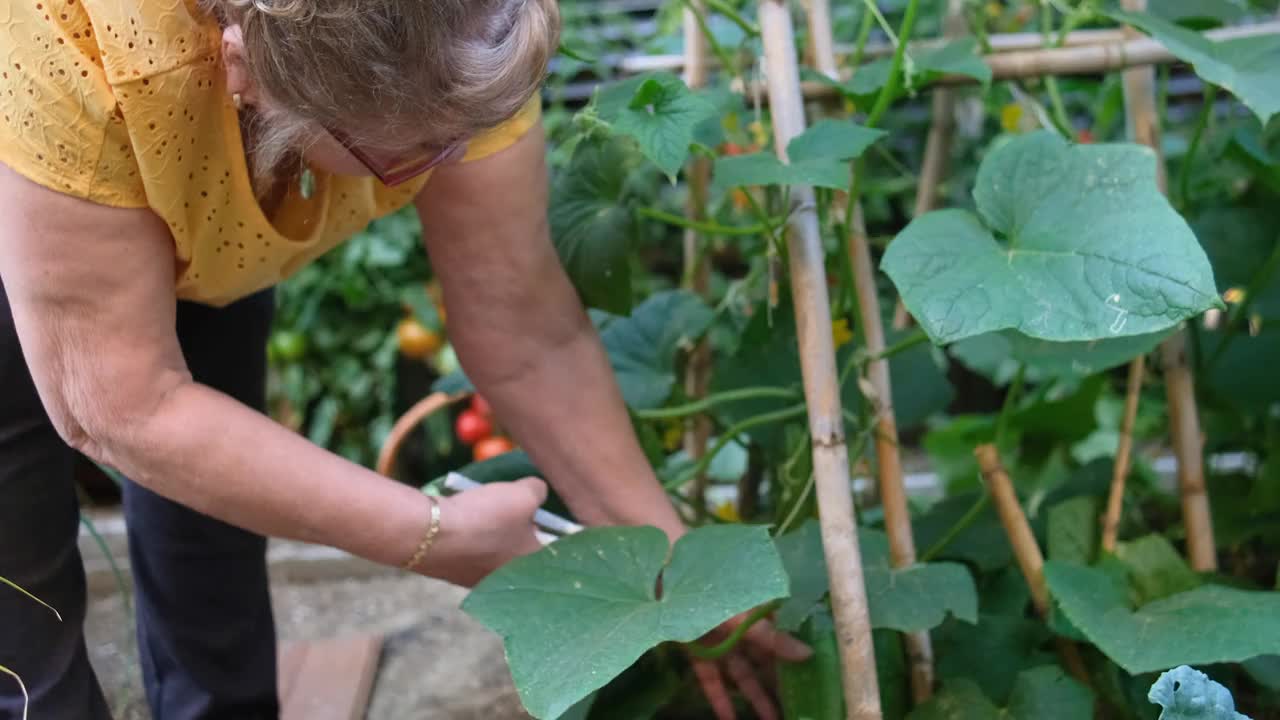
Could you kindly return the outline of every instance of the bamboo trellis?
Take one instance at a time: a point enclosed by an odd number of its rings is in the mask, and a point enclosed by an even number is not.
[[[857,537],[833,341],[823,252],[812,187],[792,187],[787,243],[825,557],[828,564],[848,719],[865,720],[881,717],[867,601]],[[1173,55],[1155,41],[1128,29],[1071,32],[1059,48],[1031,49],[1044,41],[1038,33],[991,37],[994,53],[984,57],[996,80],[1054,75],[1095,74],[1123,70],[1130,132],[1135,140],[1159,150],[1152,65],[1176,61]],[[885,348],[872,262],[859,209],[855,204],[849,245],[868,354],[868,375],[875,405],[881,493],[895,567],[916,562],[902,482],[887,363],[875,357]],[[1203,571],[1217,566],[1203,477],[1200,433],[1191,372],[1183,356],[1184,337],[1179,333],[1161,347],[1192,567]],[[761,0],[758,21],[764,46],[767,100],[772,108],[776,153],[785,163],[787,143],[806,128],[803,99],[835,94],[829,85],[800,82],[791,16],[785,0]],[[979,460],[1011,537],[1038,611],[1045,614],[1049,609],[1038,546],[1027,542],[1026,522],[993,446],[978,448]],[[937,185],[946,174],[952,97],[948,86],[974,82],[972,78],[948,75],[933,92],[934,122],[916,204],[917,216],[934,207]],[[1104,533],[1104,545],[1114,544],[1116,521],[1132,443],[1131,433],[1143,371],[1142,357],[1131,365],[1123,431]],[[676,59],[654,58],[643,70],[684,68],[690,87],[703,86],[710,63],[694,14],[686,10],[686,55]],[[826,0],[809,0],[810,54],[817,69],[832,78],[839,74]],[[913,697],[923,701],[932,690],[932,662],[927,633],[907,641],[913,664]],[[695,220],[703,210],[709,167],[690,166],[690,214]],[[1206,32],[1214,40],[1280,33],[1280,21]],[[699,276],[697,236],[685,235],[686,270],[696,289]],[[945,35],[953,38],[963,31],[960,0],[950,0]],[[1073,645],[1063,659],[1075,675],[1083,676],[1083,666]],[[696,381],[694,364],[686,382],[689,393],[706,392]],[[1124,0],[1125,9],[1143,9],[1146,0]],[[869,56],[883,55],[885,48],[871,48]],[[759,98],[761,86],[747,87]],[[938,41],[911,44],[920,49]],[[1162,160],[1160,182],[1165,186]]]

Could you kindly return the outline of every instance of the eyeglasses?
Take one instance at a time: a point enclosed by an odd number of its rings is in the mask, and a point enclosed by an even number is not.
[[[467,147],[466,141],[455,142],[441,149],[424,147],[417,154],[401,155],[383,155],[371,150],[361,148],[351,137],[340,131],[332,128],[324,128],[331,136],[358,160],[387,187],[398,185],[419,176],[440,165],[461,159],[465,154]]]

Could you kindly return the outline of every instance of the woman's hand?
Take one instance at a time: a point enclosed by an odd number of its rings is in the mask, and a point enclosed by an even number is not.
[[[780,717],[771,692],[774,688],[776,676],[772,668],[776,662],[802,662],[811,656],[812,650],[800,641],[774,628],[768,620],[760,620],[748,630],[734,649],[718,660],[707,660],[691,657],[693,671],[718,720],[735,720],[736,716],[730,694],[725,682],[726,674],[751,705],[758,720],[776,720]],[[747,619],[749,613],[744,613],[729,620],[703,638],[703,644],[714,645],[722,641]]]
[[[515,482],[490,484],[449,497],[437,499],[441,505],[440,536],[430,551],[423,573],[467,587],[473,586],[493,571],[515,558],[535,552],[543,547],[535,535],[533,515],[547,497],[547,486],[541,479],[526,478]]]

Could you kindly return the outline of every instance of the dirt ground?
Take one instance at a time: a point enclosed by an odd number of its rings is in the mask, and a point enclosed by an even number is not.
[[[273,584],[274,608],[281,640],[316,639],[366,631],[383,633],[386,639],[368,716],[369,720],[516,720],[528,717],[520,709],[504,660],[500,640],[457,609],[463,594],[459,588],[415,577],[389,575],[380,577],[309,582],[277,582]],[[90,606],[86,627],[90,653],[117,720],[150,720],[140,681],[132,622],[118,593],[100,593]]]

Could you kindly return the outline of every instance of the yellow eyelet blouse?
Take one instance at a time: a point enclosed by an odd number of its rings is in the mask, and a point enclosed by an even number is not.
[[[426,183],[425,176],[391,189],[372,178],[316,174],[315,190],[306,200],[295,187],[270,218],[265,216],[253,193],[236,113],[225,87],[219,24],[190,0],[6,0],[0,7],[0,163],[48,188],[107,206],[149,208],[167,223],[175,243],[178,298],[220,306],[275,284],[364,227],[370,220],[406,206]],[[514,119],[472,141],[465,160],[476,160],[509,146],[539,120],[540,106],[536,96]]]

